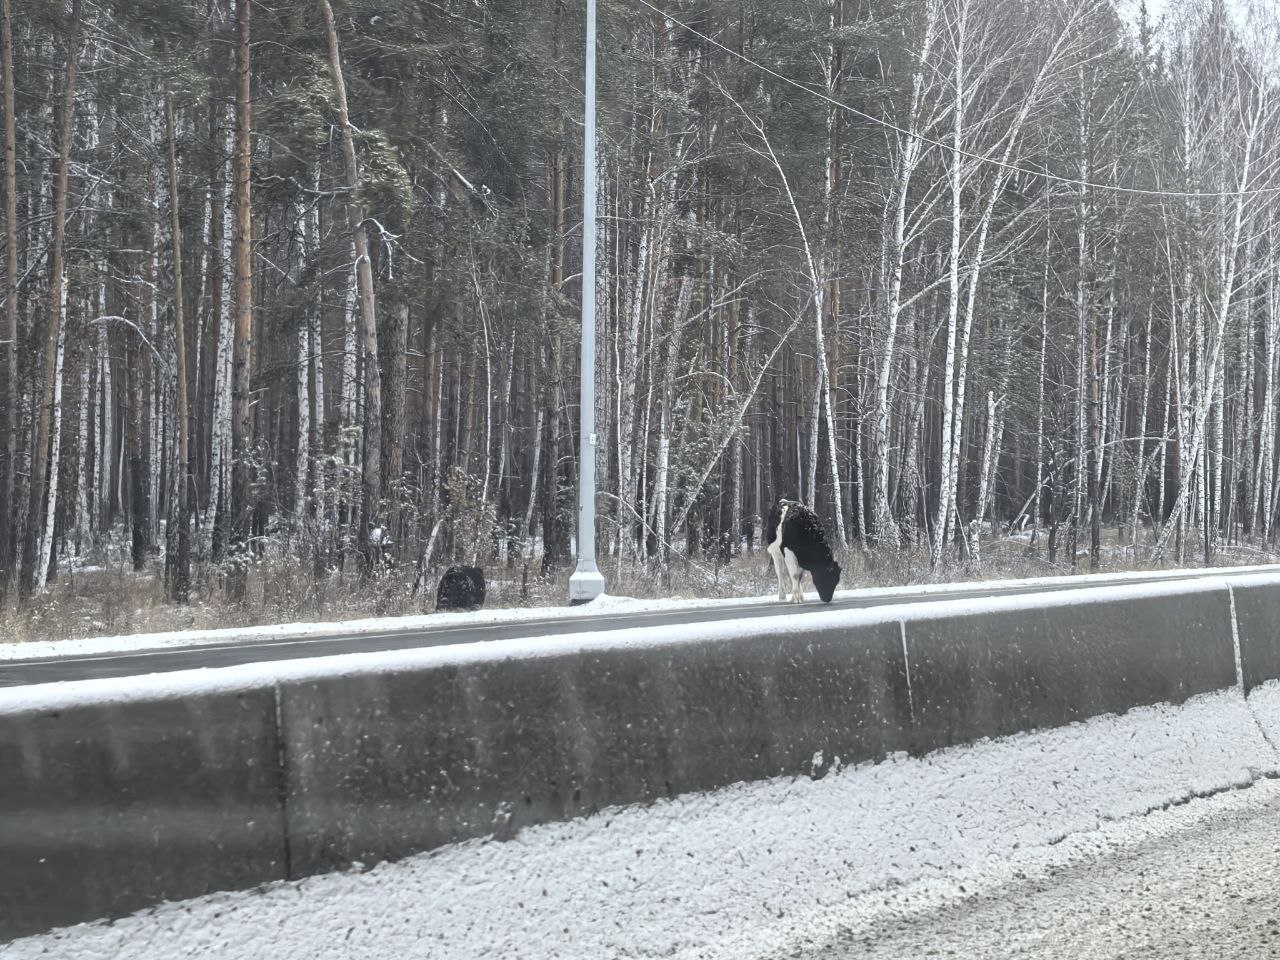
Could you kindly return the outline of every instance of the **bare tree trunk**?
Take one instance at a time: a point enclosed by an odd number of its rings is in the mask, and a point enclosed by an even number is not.
[[[231,159],[234,155],[234,108],[219,108],[227,121],[218,142],[219,127],[217,119],[211,119],[211,136],[229,160],[217,162],[222,173],[216,175],[211,230],[210,327],[212,365],[210,374],[212,397],[208,407],[210,417],[208,462],[206,470],[207,501],[202,519],[200,544],[196,552],[200,563],[207,564],[220,559],[229,541],[229,470],[232,454],[232,422],[233,282],[228,282],[233,256],[234,221],[233,216],[234,174]]]
[[[1037,392],[1035,466],[1035,484],[1031,500],[1032,544],[1037,542],[1041,526],[1042,494],[1044,486],[1045,422],[1045,406],[1049,302],[1049,268],[1051,231],[1046,227],[1041,306],[1040,331],[1039,367]]]
[[[667,518],[669,499],[670,456],[673,424],[673,409],[677,399],[676,384],[683,334],[691,296],[691,279],[686,275],[681,281],[673,318],[673,327],[668,338],[666,364],[661,391],[658,444],[653,497],[654,522],[653,526],[659,562],[665,564],[669,554]]]
[[[617,445],[618,449],[618,523],[621,530],[633,530],[635,506],[639,484],[635,469],[636,427],[641,325],[644,314],[645,282],[649,268],[649,249],[652,243],[651,224],[654,213],[654,184],[650,181],[646,186],[641,215],[640,236],[626,334],[622,339],[618,371]],[[635,557],[637,545],[635,536],[622,535],[623,549]],[[557,211],[563,201],[558,193]]]
[[[1264,344],[1265,386],[1261,387],[1262,407],[1259,429],[1259,452],[1256,467],[1256,477],[1251,490],[1250,515],[1259,519],[1261,527],[1259,542],[1266,545],[1270,534],[1271,503],[1274,499],[1273,488],[1274,479],[1276,378],[1277,345],[1280,340],[1280,284],[1277,272],[1280,268],[1280,260],[1267,273],[1265,301]],[[1273,225],[1271,231],[1273,246],[1277,234]]]
[[[998,464],[1004,427],[1003,397],[998,399],[993,391],[988,390],[986,418],[987,428],[980,465],[979,488],[976,507],[969,523],[969,561],[976,570],[981,567],[981,529],[991,501],[994,475]]]
[[[98,331],[97,344],[97,356],[98,372],[95,393],[97,397],[98,411],[96,442],[98,449],[98,475],[95,479],[97,507],[95,521],[98,529],[106,529],[112,520],[115,505],[114,488],[112,482],[115,458],[114,454],[116,446],[115,423],[116,414],[115,387],[107,324],[101,324]],[[102,293],[105,299],[105,286]]]
[[[903,520],[903,532],[911,543],[920,544],[922,535],[927,536],[927,523],[923,527],[918,519],[925,516],[923,477],[920,453],[922,442],[922,425],[924,420],[930,370],[927,363],[921,363],[913,358],[908,365],[908,374],[911,380],[918,383],[916,394],[911,403],[908,424],[905,431],[905,448],[902,458],[902,475],[898,488]],[[914,368],[919,370],[918,378],[911,375]]]
[[[755,129],[782,183],[801,240],[810,282],[810,299],[814,309],[815,325],[815,348],[820,401],[827,427],[828,455],[833,506],[841,552],[849,543],[844,520],[842,488],[836,448],[835,423],[832,413],[829,367],[826,355],[824,329],[824,282],[808,239],[808,233],[784,169],[774,150],[762,124],[734,101],[741,114]],[[717,460],[727,446],[727,442],[717,455]]]
[[[4,176],[3,182],[5,222],[4,315],[0,335],[5,347],[5,381],[3,394],[4,424],[3,473],[0,477],[0,595],[5,593],[15,575],[17,502],[17,469],[20,401],[18,351],[18,223],[17,219],[16,134],[11,0],[0,0],[0,83],[2,83]]]
[[[1190,449],[1184,463],[1193,464],[1200,460],[1205,446],[1205,429],[1216,394],[1226,341],[1225,333],[1233,302],[1239,251],[1247,203],[1256,196],[1250,192],[1255,143],[1272,108],[1267,91],[1258,91],[1255,96],[1256,102],[1247,116],[1242,116],[1243,158],[1220,255],[1215,303],[1215,323],[1210,330],[1200,379],[1203,386],[1190,417]],[[1186,516],[1193,486],[1184,475],[1172,514],[1163,527],[1154,549],[1155,557],[1161,556],[1174,527]]]
[[[962,164],[968,119],[966,113],[971,95],[966,64],[969,43],[970,0],[961,0],[955,23],[954,101],[952,108],[952,155],[949,179],[951,206],[950,268],[948,274],[947,348],[944,374],[942,434],[940,448],[940,483],[931,559],[935,565],[941,560],[942,550],[950,534],[953,515],[959,524],[957,491],[966,440],[964,433],[966,390],[969,350],[979,282],[984,263],[991,222],[1013,165],[1024,124],[1049,87],[1049,81],[1069,52],[1080,30],[1083,5],[1074,9],[1043,58],[1032,85],[1023,95],[1017,111],[1003,134],[1003,144],[987,196],[980,213],[973,242],[974,251],[966,279],[968,289],[962,324],[959,317],[961,234],[965,169]]]
[[[362,574],[367,576],[372,570],[373,558],[370,548],[370,533],[381,517],[382,481],[381,445],[382,396],[378,349],[375,292],[363,212],[358,202],[359,176],[334,16],[329,0],[321,0],[324,14],[329,53],[348,186],[347,217],[354,245],[359,292],[364,383],[364,454],[362,476],[361,518],[357,538]]]
[[[293,504],[295,535],[301,549],[304,541],[312,487],[310,482],[312,441],[310,385],[313,348],[311,338],[314,310],[308,309],[299,313],[296,348],[295,394],[297,410],[296,423],[297,440],[294,461],[294,491]],[[301,285],[304,281],[308,263],[316,253],[309,225],[309,216],[300,201],[295,204],[294,215],[295,228],[299,228],[302,236],[295,273],[295,282]]]
[[[48,494],[46,483],[56,484],[57,476],[51,475],[49,450],[56,391],[59,387],[59,361],[65,298],[64,247],[67,217],[70,157],[74,139],[75,98],[81,24],[81,0],[73,0],[67,30],[68,55],[59,123],[59,149],[54,176],[54,193],[53,236],[50,255],[50,277],[40,410],[36,425],[31,475],[31,500],[25,544],[23,580],[27,591],[43,588],[45,571],[38,570],[41,535],[45,528],[43,510]]]
[[[965,68],[967,0],[962,0],[956,24],[955,101],[952,108],[952,150],[950,175],[951,215],[946,355],[944,368],[942,430],[939,462],[940,476],[932,544],[932,562],[936,566],[941,560],[950,527],[952,505],[956,480],[955,471],[958,467],[959,419],[956,414],[956,362],[960,291],[961,224],[963,214],[961,156],[965,117]]]
[[[1159,467],[1157,477],[1157,489],[1156,506],[1153,518],[1153,530],[1163,524],[1165,515],[1166,485],[1170,459],[1169,455],[1170,437],[1174,428],[1173,424],[1176,414],[1173,408],[1173,387],[1176,374],[1172,353],[1166,363],[1164,407],[1162,412],[1159,442]]]
[[[190,594],[190,511],[192,479],[190,475],[190,422],[188,408],[188,381],[182,262],[182,249],[175,125],[172,92],[166,91],[164,101],[166,130],[172,254],[174,322],[177,377],[177,402],[178,450],[176,492],[177,556],[169,586],[171,599],[179,603],[188,602]]]
[[[531,483],[530,494],[521,533],[522,539],[522,548],[527,554],[532,548],[532,535],[533,519],[537,511],[537,496],[543,451],[544,423],[546,414],[545,405],[539,405],[536,416],[534,431],[534,451],[530,471]]]
[[[407,421],[407,361],[410,309],[408,300],[401,293],[384,314],[385,331],[385,352],[386,386],[385,419],[383,432],[384,460],[384,481],[382,487],[388,502],[387,526],[395,543],[399,543],[404,533],[401,527],[401,512],[404,498],[401,483],[404,477],[404,449]]]
[[[227,581],[228,594],[233,601],[243,600],[246,593],[249,525],[252,508],[250,501],[250,459],[253,442],[253,423],[249,401],[251,352],[253,325],[253,279],[251,253],[252,225],[251,177],[252,167],[251,20],[252,0],[236,0],[237,19],[235,57],[236,92],[234,173],[234,230],[233,249],[234,271],[234,328],[232,358],[231,450],[232,456],[232,478],[228,509],[230,521],[230,544],[235,553]]]
[[[516,331],[513,327],[508,345],[507,369],[504,377],[498,428],[500,435],[499,448],[497,456],[497,476],[495,482],[495,498],[499,504],[509,503],[511,498],[504,495],[504,487],[507,483],[514,405],[513,391],[517,349]],[[499,542],[500,559],[507,564],[509,560],[509,552],[512,530],[509,508],[498,518],[502,526]]]
[[[1133,496],[1133,504],[1131,518],[1133,547],[1137,546],[1141,521],[1141,505],[1150,466],[1150,459],[1147,452],[1146,435],[1150,402],[1152,369],[1151,361],[1154,302],[1149,307],[1145,330],[1143,362],[1143,383],[1138,424],[1137,465]]]
[[[312,495],[312,508],[317,521],[318,531],[323,531],[328,518],[325,513],[326,493],[325,453],[329,448],[326,439],[326,381],[324,365],[323,321],[324,283],[317,278],[316,297],[309,314],[309,361],[312,371],[312,395],[314,399],[310,459],[314,476]],[[312,256],[319,258],[321,231],[319,207],[315,205],[304,226],[309,238],[308,246]],[[319,173],[317,169],[315,182],[318,189]],[[423,392],[429,388],[424,380]]]
[[[75,453],[76,481],[74,505],[74,549],[77,555],[83,551],[91,536],[91,505],[89,476],[90,448],[89,441],[94,397],[91,389],[93,362],[86,339],[80,359],[77,438]],[[105,288],[100,286],[100,296],[105,298]]]
[[[128,347],[128,429],[129,467],[127,473],[129,488],[129,514],[131,533],[131,561],[134,572],[144,569],[147,543],[148,495],[149,487],[145,471],[145,448],[143,436],[145,428],[144,397],[145,368],[142,357],[144,349],[140,335],[130,336]]]
[[[892,512],[890,493],[890,438],[891,418],[890,387],[902,301],[901,295],[907,248],[907,204],[912,178],[924,152],[920,131],[927,69],[940,10],[939,0],[928,0],[925,10],[925,28],[912,79],[912,95],[908,129],[898,159],[897,181],[894,190],[894,209],[889,256],[889,280],[886,293],[884,330],[879,339],[872,454],[874,459],[875,483],[871,523],[875,540],[899,545],[901,534]]]
[[[64,282],[61,291],[59,336],[55,366],[52,411],[52,434],[49,457],[49,479],[44,518],[44,528],[40,534],[40,543],[36,574],[35,593],[43,592],[46,588],[53,548],[58,498],[62,424],[63,373],[65,353],[66,329],[66,286]]]

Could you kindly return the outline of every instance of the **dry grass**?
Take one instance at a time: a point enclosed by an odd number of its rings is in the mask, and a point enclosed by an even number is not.
[[[334,621],[429,612],[434,606],[434,577],[425,592],[412,594],[413,570],[391,572],[364,584],[351,572],[314,577],[310,568],[288,558],[260,562],[248,578],[248,597],[242,602],[230,602],[218,576],[197,584],[198,599],[185,607],[166,601],[158,561],[139,574],[120,561],[105,567],[64,570],[46,593],[19,607],[11,598],[0,609],[0,636],[10,642],[311,621]],[[927,548],[913,547],[869,553],[854,548],[846,559],[842,587],[877,587],[1089,573],[1088,556],[1083,554],[1074,572],[1064,549],[1055,565],[1048,564],[1043,539],[1033,548],[1025,537],[985,541],[981,569],[953,557],[932,568]],[[763,551],[722,563],[710,558],[676,559],[664,571],[607,558],[601,563],[610,595],[644,598],[719,598],[769,595],[777,583]],[[537,560],[486,567],[488,608],[561,606],[567,601],[569,569],[551,577],[539,576]],[[1135,550],[1112,528],[1104,539],[1102,571],[1112,572],[1174,566],[1173,562],[1151,564],[1148,547]],[[1272,562],[1277,556],[1237,544],[1220,549],[1214,564],[1224,566]],[[1187,566],[1196,565],[1196,550],[1189,548]]]

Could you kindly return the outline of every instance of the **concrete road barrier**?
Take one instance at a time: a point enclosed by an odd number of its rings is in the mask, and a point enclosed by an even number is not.
[[[121,916],[159,901],[189,898],[217,890],[244,888],[287,877],[280,803],[280,774],[273,693],[269,688],[250,692],[37,711],[0,717],[0,941],[94,918]]]
[[[239,690],[216,686],[222,671],[189,672],[184,694],[130,696],[117,702],[57,704],[60,686],[96,690],[98,681],[30,688],[19,697],[0,690],[0,941],[79,921],[122,915],[149,904],[398,858],[478,836],[510,837],[526,826],[592,815],[603,809],[781,776],[822,777],[832,763],[850,764],[1050,727],[1236,685],[1236,635],[1247,683],[1280,677],[1280,577],[1253,576],[1232,592],[1223,580],[876,608],[695,626],[663,636],[640,630],[488,644],[255,667]]]
[[[1241,657],[1244,687],[1247,693],[1268,680],[1280,680],[1280,582],[1266,582],[1244,582],[1232,587]]]
[[[1237,678],[1228,589],[1194,585],[1179,593],[1106,602],[1088,601],[1054,606],[1030,604],[1021,609],[913,618],[904,621],[913,699],[913,752],[920,753],[973,740],[1068,724],[1094,716],[1162,702],[1178,704],[1197,694],[1232,686]]]
[[[711,642],[624,646],[546,657],[501,660],[415,672],[332,679],[280,687],[288,773],[287,805],[292,865],[299,875],[388,859],[479,836],[508,836],[527,825],[588,815],[600,809],[783,775],[813,775],[815,753],[852,762],[875,760],[908,747],[910,717],[899,625],[872,623],[855,627]]]

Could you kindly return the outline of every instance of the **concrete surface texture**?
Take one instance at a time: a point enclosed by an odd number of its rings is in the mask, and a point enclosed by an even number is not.
[[[925,752],[987,736],[998,736],[1071,722],[1148,703],[1179,703],[1196,694],[1229,687],[1237,681],[1228,590],[1132,599],[1123,603],[1095,603],[994,612],[979,616],[941,616],[904,622],[912,696],[913,750]],[[1259,590],[1267,598],[1280,597],[1280,589]]]
[[[189,898],[220,889],[244,887],[288,876],[279,800],[280,781],[272,690],[175,700],[93,706],[5,717],[0,725],[0,939],[100,916],[118,916],[160,900]]]
[[[826,767],[813,768],[815,751],[848,763],[875,761],[909,746],[910,718],[898,623],[724,641],[613,649],[566,656],[506,660],[439,670],[330,680],[281,687],[290,846],[295,876],[401,857],[452,842],[489,835],[509,837],[525,826],[593,814],[606,806],[655,800],[783,775],[822,775]]]
[[[841,931],[830,944],[785,954],[788,960],[914,960],[925,957],[961,957],[971,960],[1205,960],[1280,957],[1280,900],[1275,893],[1280,869],[1280,784],[1264,780],[1241,795],[1221,797],[1200,805],[1204,817],[1175,832],[1159,835],[1082,862],[1029,867],[1011,880],[970,896],[961,894],[918,913],[907,912]]]
[[[1248,692],[1258,685],[1272,679],[1280,678],[1280,641],[1277,636],[1280,631],[1280,590],[1265,586],[1243,584],[1232,589],[1232,596],[1241,656],[1244,689]]]

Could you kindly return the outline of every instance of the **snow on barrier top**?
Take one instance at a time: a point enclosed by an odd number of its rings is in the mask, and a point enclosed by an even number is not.
[[[1280,605],[1280,575],[1273,573],[1009,596],[818,612],[799,618],[738,619],[677,629],[644,629],[328,658],[0,690],[0,903],[0,939],[88,919],[121,915],[152,903],[393,859],[479,836],[509,837],[528,826],[589,815],[604,809],[783,776],[822,777],[832,764],[853,764],[1076,721],[1156,703],[1174,703],[1265,676],[1280,656],[1264,618]]]
[[[399,672],[530,657],[549,657],[614,648],[716,642],[765,636],[786,637],[818,630],[992,614],[1213,592],[1227,589],[1264,588],[1280,584],[1280,573],[1273,569],[1266,573],[1222,574],[1179,580],[1066,589],[1057,592],[904,602],[871,607],[806,613],[804,618],[737,618],[657,629],[645,627],[568,633],[555,636],[510,639],[374,652],[344,654],[121,677],[0,688],[0,716],[25,711],[245,691],[278,683],[314,681],[328,678]],[[1054,577],[1002,582],[1037,586],[1053,582]],[[384,626],[394,620],[375,620],[366,623]],[[235,633],[227,630],[194,633]],[[335,624],[315,624],[331,630]]]
[[[447,612],[335,622],[302,622],[244,627],[186,630],[60,640],[0,642],[0,661],[83,656],[130,651],[143,651],[177,647],[268,642],[277,643],[326,637],[339,633],[352,636],[419,633],[426,630],[556,621],[572,626],[577,621],[607,615],[623,616],[646,613],[765,607],[775,604],[774,596],[722,599],[667,598],[646,600],[605,595],[588,604],[572,607],[498,609],[469,612]],[[1280,573],[1276,564],[1208,569],[1200,568],[1043,577],[840,590],[834,600],[885,602],[898,598],[913,603],[926,599],[943,599],[956,592],[990,591],[994,595],[1032,591],[1073,590],[1112,585],[1132,585]]]

